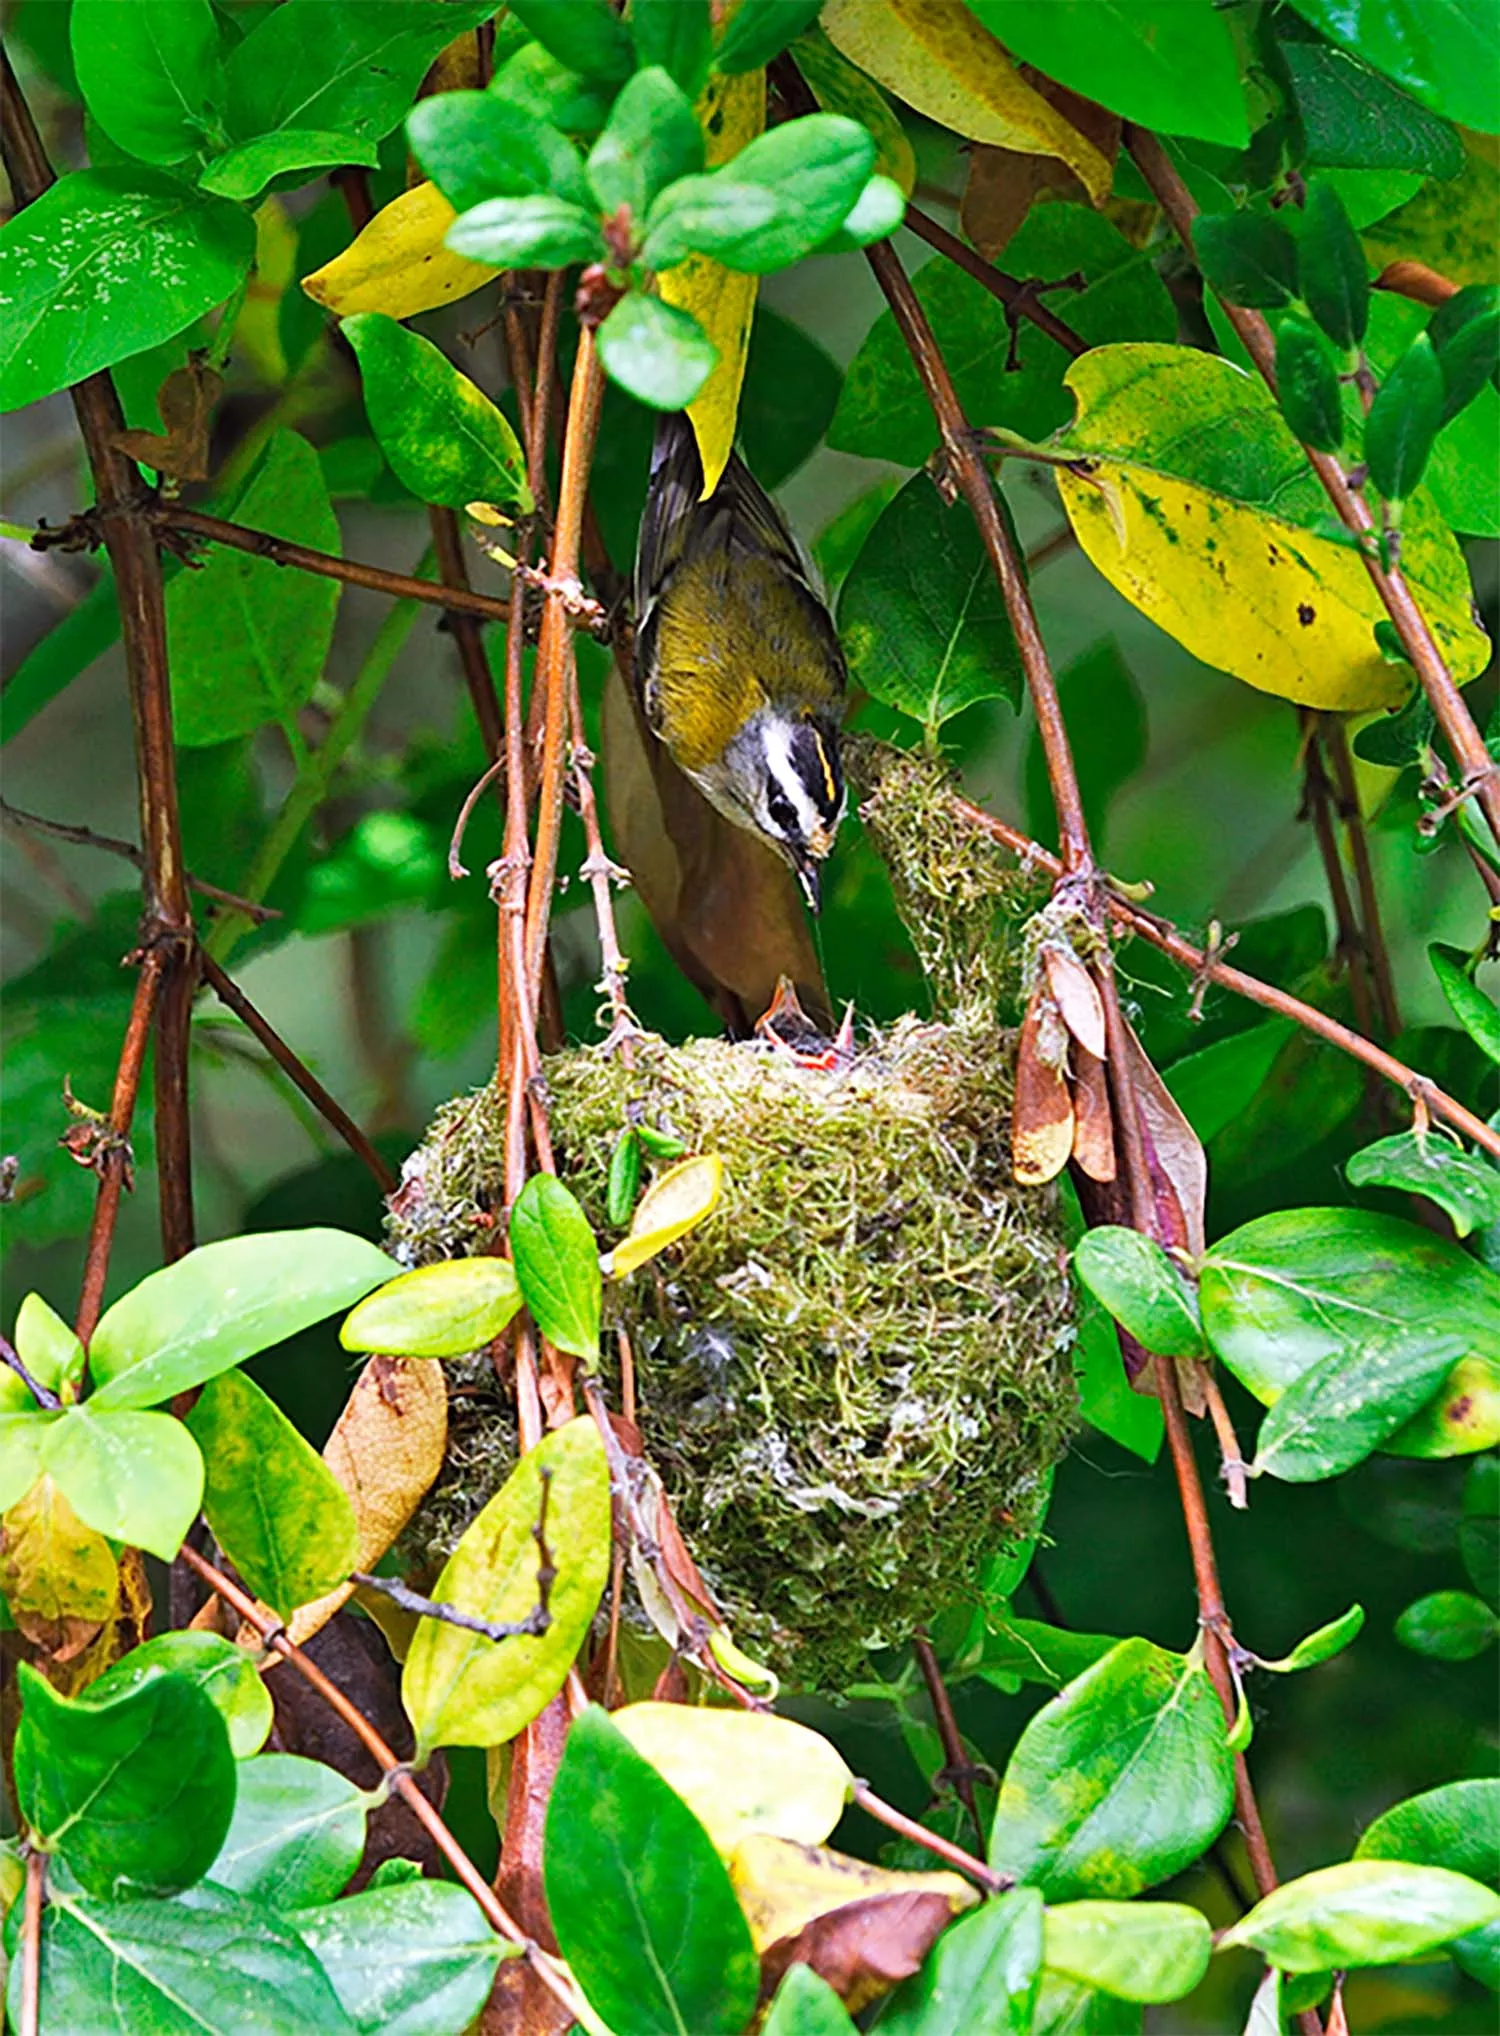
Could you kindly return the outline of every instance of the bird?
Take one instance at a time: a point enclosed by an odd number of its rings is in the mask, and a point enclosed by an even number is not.
[[[702,465],[693,426],[683,413],[667,413],[658,424],[634,573],[636,683],[646,722],[684,774],[728,821],[758,837],[790,866],[814,915],[821,905],[821,865],[831,850],[846,805],[839,733],[848,678],[835,627],[810,565],[780,512],[737,453],[732,453],[715,488],[704,498]]]

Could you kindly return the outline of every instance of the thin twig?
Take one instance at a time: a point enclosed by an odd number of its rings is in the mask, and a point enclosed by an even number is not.
[[[1247,1474],[1248,1470],[1234,1425],[1217,1380],[1211,1367],[1204,1365],[1202,1381],[1204,1393],[1219,1444],[1221,1456],[1221,1472],[1231,1506],[1237,1510],[1244,1510],[1248,1507]]]
[[[86,826],[59,822],[22,810],[0,797],[0,817],[17,827],[79,846],[89,847],[130,862],[137,869],[143,868],[145,858],[140,848],[127,840],[102,834]],[[243,913],[259,924],[282,917],[279,911],[254,902],[196,876],[189,870],[186,875],[187,887],[203,896]]]
[[[165,950],[159,946],[148,949],[140,967],[117,1070],[109,1118],[109,1140],[98,1158],[99,1186],[86,1249],[85,1265],[75,1330],[86,1349],[101,1313],[116,1220],[129,1164],[129,1135],[166,962]]]
[[[1364,497],[1352,488],[1334,456],[1304,447],[1308,459],[1343,524],[1359,541],[1361,559],[1413,666],[1460,770],[1466,793],[1475,796],[1496,838],[1500,842],[1500,776],[1428,624],[1399,569],[1381,564],[1374,521]],[[1158,139],[1147,131],[1127,123],[1124,137],[1140,172],[1181,242],[1191,251],[1191,230],[1199,208]],[[1273,394],[1276,390],[1274,341],[1262,314],[1224,303],[1224,312]]]
[[[387,1597],[402,1610],[476,1633],[496,1642],[518,1637],[539,1637],[551,1629],[550,1597],[558,1573],[545,1535],[552,1471],[545,1466],[539,1470],[540,1488],[539,1515],[532,1532],[538,1550],[537,1601],[531,1611],[518,1621],[494,1621],[472,1614],[453,1604],[423,1596],[398,1579],[356,1570],[350,1573],[353,1581]]]
[[[1298,716],[1302,734],[1303,792],[1302,814],[1312,825],[1334,914],[1336,933],[1335,952],[1347,975],[1356,1023],[1362,1036],[1373,1036],[1375,1013],[1368,951],[1350,893],[1334,823],[1334,789],[1324,761],[1321,720],[1312,710],[1301,709]]]
[[[1500,1134],[1414,1069],[1333,1018],[1280,989],[1231,966],[1192,944],[1167,922],[1112,893],[1107,900],[1111,918],[1167,955],[1200,980],[1214,983],[1293,1022],[1376,1070],[1415,1101],[1419,1100],[1476,1144],[1500,1160]],[[1062,875],[1062,862],[1048,850],[969,801],[955,796],[952,803],[957,814],[1011,848],[1027,865]]]
[[[989,1894],[1002,1892],[1014,1885],[1013,1878],[994,1870],[952,1842],[935,1833],[882,1799],[862,1780],[855,1778],[850,1791],[850,1799],[868,1814],[902,1836],[940,1858],[977,1883]]]
[[[384,1195],[392,1194],[399,1182],[368,1137],[215,960],[205,954],[202,958],[203,974],[217,996],[241,1021],[304,1096],[366,1166]]]
[[[1368,958],[1380,1028],[1387,1041],[1397,1037],[1402,1027],[1389,951],[1384,936],[1368,832],[1362,811],[1348,740],[1347,722],[1343,716],[1329,713],[1321,717],[1323,744],[1332,776],[1334,799],[1348,842],[1360,907],[1360,920],[1365,952]]]
[[[904,222],[911,231],[966,272],[1000,302],[1011,317],[1025,319],[1075,358],[1089,351],[1089,344],[1041,301],[1033,284],[1022,281],[1000,270],[958,236],[908,202]]]
[[[498,1934],[519,1948],[541,1981],[571,2016],[581,2017],[582,2004],[570,1979],[512,1918],[414,1780],[407,1764],[400,1760],[372,1724],[288,1636],[283,1623],[185,1543],[178,1558],[258,1632],[264,1644],[285,1659],[324,1700],[373,1757],[391,1789],[419,1821]]]
[[[975,1769],[966,1749],[936,1653],[929,1636],[920,1629],[912,1637],[913,1652],[925,1685],[944,1752],[945,1766],[934,1778],[935,1785],[947,1783],[952,1786],[969,1817],[981,1848],[986,1840],[974,1785]]]

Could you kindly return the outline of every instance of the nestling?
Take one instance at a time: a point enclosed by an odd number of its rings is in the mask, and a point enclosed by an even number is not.
[[[700,501],[703,476],[693,428],[684,414],[669,414],[658,425],[650,484],[640,529],[635,573],[636,671],[647,721],[686,775],[728,820],[756,834],[791,865],[813,912],[820,903],[820,864],[833,846],[845,799],[838,741],[847,675],[833,623],[805,558],[780,513],[737,455],[732,455],[711,497]]]

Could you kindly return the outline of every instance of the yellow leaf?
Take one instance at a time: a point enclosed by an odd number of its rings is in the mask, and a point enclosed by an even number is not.
[[[842,1813],[853,1777],[830,1741],[806,1727],[770,1713],[643,1702],[613,1712],[612,1721],[694,1811],[720,1853],[731,1854],[742,1840],[758,1832],[815,1845],[831,1833]]]
[[[1061,499],[1083,551],[1125,597],[1205,663],[1299,705],[1347,712],[1398,704],[1409,689],[1409,674],[1383,660],[1373,631],[1386,612],[1356,551],[1328,533],[1333,511],[1263,383],[1222,358],[1187,347],[1141,343],[1099,347],[1072,365],[1065,379],[1079,405],[1077,420],[1050,443],[1071,461],[1056,470]],[[1402,568],[1458,683],[1466,683],[1489,662],[1489,641],[1473,619],[1471,586],[1462,553],[1424,491],[1417,492],[1403,519]]]
[[[54,1659],[64,1662],[82,1650],[114,1612],[118,1590],[118,1566],[105,1538],[80,1520],[50,1476],[44,1473],[0,1519],[0,1586],[20,1632]]]
[[[421,183],[384,207],[340,255],[302,280],[305,293],[340,317],[373,310],[401,320],[465,297],[499,272],[455,254],[444,245],[444,237],[456,214],[433,184]]]
[[[695,254],[660,277],[659,290],[664,302],[693,314],[718,352],[718,362],[697,399],[688,406],[704,472],[704,498],[715,488],[732,450],[759,277],[734,273],[710,258]],[[765,128],[766,84],[763,69],[732,76],[713,76],[696,108],[705,134],[705,157],[709,169],[726,162]]]
[[[351,1501],[357,1528],[356,1569],[370,1571],[393,1543],[442,1469],[447,1433],[447,1388],[441,1366],[423,1361],[375,1355],[365,1364],[322,1454]],[[297,1609],[289,1623],[290,1635],[299,1644],[318,1631],[349,1597],[354,1587],[349,1583]]]
[[[978,1902],[978,1891],[955,1872],[905,1872],[883,1869],[827,1849],[757,1832],[741,1840],[728,1861],[731,1878],[746,1914],[757,1954],[782,1938],[793,1937],[815,1919],[854,1902],[903,1893],[938,1893],[947,1900],[954,1916]]]
[[[1404,205],[1364,230],[1362,237],[1366,251],[1377,270],[1398,259],[1420,260],[1457,284],[1491,283],[1495,274],[1495,245],[1500,233],[1500,170],[1494,161],[1494,138],[1466,135],[1464,168],[1455,179],[1430,180]]]
[[[722,1194],[723,1168],[719,1155],[705,1155],[686,1160],[670,1169],[646,1191],[636,1208],[628,1235],[604,1260],[606,1276],[622,1279],[702,1222],[717,1206]]]
[[[917,110],[968,139],[1062,160],[1076,173],[1095,205],[1108,196],[1112,180],[1111,161],[1024,79],[1000,44],[958,0],[826,0],[820,19],[827,36],[848,59]]]
[[[1500,1363],[1486,1354],[1473,1354],[1460,1359],[1447,1376],[1437,1396],[1382,1446],[1390,1454],[1421,1458],[1440,1458],[1469,1454],[1493,1447],[1500,1439]]]
[[[909,198],[916,182],[916,155],[896,113],[882,91],[839,53],[816,25],[793,43],[792,55],[822,109],[854,119],[869,130],[877,145],[875,172],[891,178]]]

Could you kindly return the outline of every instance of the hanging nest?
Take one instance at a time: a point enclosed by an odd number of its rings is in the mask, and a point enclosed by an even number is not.
[[[695,1559],[726,1608],[739,1641],[800,1683],[835,1688],[859,1670],[870,1647],[893,1644],[978,1585],[987,1562],[1038,1531],[1049,1478],[1075,1418],[1072,1309],[1054,1192],[1017,1189],[1009,1175],[1012,1038],[995,1024],[995,1001],[1012,989],[993,923],[1010,927],[1027,888],[992,844],[966,832],[940,841],[925,823],[909,830],[921,855],[897,862],[897,889],[922,944],[930,929],[915,907],[934,866],[947,919],[973,944],[968,963],[933,981],[939,1020],[905,1019],[869,1039],[844,1072],[822,1072],[761,1043],[638,1041],[633,1070],[602,1046],[560,1052],[546,1066],[557,1165],[605,1241],[608,1160],[623,1127],[641,1120],[723,1160],[727,1184],[716,1214],[660,1259],[608,1291],[611,1316],[629,1331],[635,1354],[639,1425]],[[416,1261],[481,1249],[502,1194],[502,1110],[490,1089],[448,1104],[408,1166],[396,1229],[402,1256]],[[514,1416],[492,1374],[472,1363],[457,1369],[451,1465],[417,1520],[418,1552],[438,1560],[514,1461]],[[935,766],[900,760],[883,778],[869,822],[886,853],[909,782],[932,807]],[[962,851],[978,863],[955,878]]]

